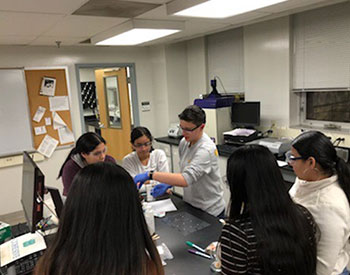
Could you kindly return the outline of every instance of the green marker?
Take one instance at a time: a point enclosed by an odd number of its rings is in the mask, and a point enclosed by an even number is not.
[[[206,253],[206,251],[202,248],[193,243],[189,241],[186,241],[186,243],[187,245],[196,249],[202,252]]]

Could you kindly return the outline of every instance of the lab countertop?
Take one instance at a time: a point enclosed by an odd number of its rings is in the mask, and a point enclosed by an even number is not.
[[[210,265],[213,260],[208,259],[188,253],[189,248],[186,244],[186,241],[190,241],[199,246],[204,248],[212,242],[218,241],[221,233],[222,225],[217,218],[207,213],[193,207],[185,202],[179,197],[172,194],[171,199],[177,208],[177,212],[168,212],[164,218],[156,218],[155,223],[156,232],[160,237],[156,244],[165,243],[173,255],[175,257],[171,260],[166,260],[167,264],[165,267],[165,274],[177,275],[198,274],[204,275],[217,274],[210,270]]]
[[[284,179],[287,184],[288,182],[288,188],[290,188],[291,184],[294,183],[295,179],[295,175],[292,167],[288,166],[284,166],[280,167],[280,170]],[[223,145],[217,145],[218,151],[220,156],[224,157],[228,157],[240,146],[225,144],[221,144]],[[283,160],[285,159],[280,159]]]
[[[182,138],[183,137],[175,138],[166,136],[164,137],[155,138],[156,141],[162,143],[173,145],[174,145],[178,146]]]
[[[227,145],[228,144],[225,144],[221,145],[217,145],[218,151],[220,156],[222,156],[227,157],[231,155],[233,151],[237,148],[237,146]],[[164,136],[166,137],[161,137],[155,138],[156,141],[162,143],[178,146],[182,138],[183,137],[175,138]]]
[[[288,188],[290,187],[292,183],[294,183],[295,179],[295,175],[292,168],[288,166],[283,166],[285,167],[280,167],[281,172],[284,179],[287,184],[288,182]],[[217,145],[218,152],[220,156],[224,157],[228,157],[239,147],[238,145],[220,144],[221,145]],[[181,138],[173,138],[166,136],[167,137],[163,137],[155,138],[156,141],[167,144],[174,145],[178,146],[180,142]]]

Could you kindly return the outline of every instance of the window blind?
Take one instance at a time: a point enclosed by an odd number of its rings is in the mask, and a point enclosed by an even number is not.
[[[317,89],[336,90],[350,87],[350,3],[348,2],[297,14],[293,18],[293,89]]]

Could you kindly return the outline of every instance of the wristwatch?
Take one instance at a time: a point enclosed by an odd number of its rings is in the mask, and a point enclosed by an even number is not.
[[[153,180],[153,173],[156,171],[152,170],[149,172],[149,179],[152,180]]]

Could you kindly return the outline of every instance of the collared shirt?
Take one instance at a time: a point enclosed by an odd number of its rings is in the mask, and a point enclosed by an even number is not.
[[[317,247],[317,275],[338,275],[344,270],[350,258],[348,246],[348,242],[350,234],[350,210],[348,201],[346,195],[339,185],[338,181],[338,177],[335,175],[319,181],[308,182],[297,178],[289,192],[294,201],[306,207],[312,214],[320,230],[321,235]]]
[[[184,188],[184,194],[183,199],[194,207],[199,208],[215,216],[219,215],[225,208],[225,203],[223,197],[223,186],[219,168],[219,160],[216,146],[207,134],[203,133],[202,137],[192,146],[183,138],[179,144],[180,168],[181,173],[187,182],[188,186]]]

